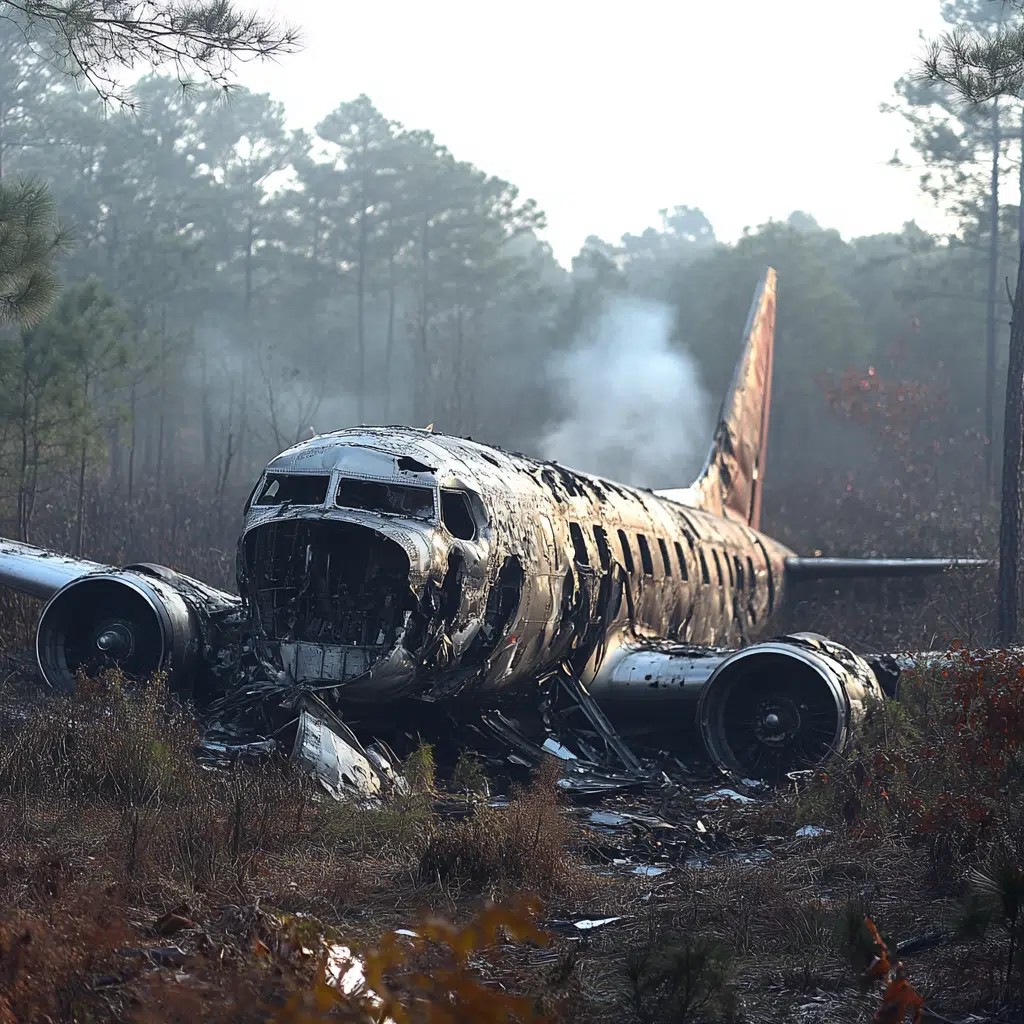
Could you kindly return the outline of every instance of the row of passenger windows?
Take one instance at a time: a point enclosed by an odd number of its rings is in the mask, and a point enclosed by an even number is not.
[[[751,558],[746,557],[746,566],[739,556],[730,557],[712,548],[711,552],[714,562],[719,586],[725,585],[721,566],[724,560],[730,584],[741,591],[745,589],[748,579],[752,588],[756,587],[756,576]],[[590,566],[590,556],[580,524],[571,521],[569,525],[575,560],[580,564]],[[602,568],[607,571],[611,563],[611,552],[607,532],[600,526],[593,526],[593,532]],[[636,537],[643,575],[654,576],[654,568],[650,545],[645,535],[637,533]],[[636,572],[632,548],[626,531],[618,529],[617,538],[626,570],[630,575]],[[687,542],[699,565],[703,584],[710,584],[710,574],[703,548],[696,547],[688,535]],[[669,549],[664,539],[659,537],[657,542],[665,578],[675,576]],[[673,544],[677,572],[684,581],[689,579],[688,564],[681,544],[677,540]]]

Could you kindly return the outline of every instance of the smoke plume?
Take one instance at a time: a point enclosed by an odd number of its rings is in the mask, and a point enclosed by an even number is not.
[[[710,406],[692,356],[670,345],[673,312],[665,305],[631,298],[614,297],[596,321],[586,329],[552,367],[554,392],[564,398],[565,419],[541,442],[543,456],[575,469],[592,473],[635,486],[664,488],[689,485],[699,471],[711,440]]]

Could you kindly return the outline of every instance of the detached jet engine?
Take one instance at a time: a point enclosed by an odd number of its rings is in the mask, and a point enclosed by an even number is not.
[[[240,599],[168,568],[151,564],[137,564],[118,569],[48,552],[11,541],[0,541],[0,581],[7,583],[15,577],[14,589],[45,601],[36,630],[36,659],[42,679],[57,692],[74,692],[79,672],[91,673],[116,663],[129,677],[146,678],[158,671],[167,672],[175,689],[191,694],[207,676],[221,642],[241,613]]]
[[[405,705],[484,711],[536,699],[540,686],[557,683],[605,731],[634,722],[681,741],[696,724],[708,753],[721,768],[767,779],[846,750],[873,706],[896,685],[893,663],[868,662],[834,641],[805,632],[771,639],[770,628],[794,579],[934,573],[953,565],[954,559],[806,559],[759,531],[771,389],[777,277],[769,268],[754,295],[740,356],[704,468],[692,487],[653,493],[464,439],[406,427],[355,427],[309,438],[271,460],[247,500],[237,554],[237,597],[164,567],[142,563],[118,569],[0,540],[0,583],[45,600],[37,632],[38,671],[54,690],[71,691],[77,675],[113,664],[140,678],[164,669],[175,687],[200,699],[227,698],[234,692],[312,693],[336,717]],[[622,745],[621,760],[638,764]]]

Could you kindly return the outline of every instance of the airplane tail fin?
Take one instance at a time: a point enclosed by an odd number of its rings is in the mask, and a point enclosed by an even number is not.
[[[721,407],[710,451],[700,476],[690,488],[656,492],[664,497],[743,521],[756,530],[760,527],[761,502],[771,396],[776,304],[776,271],[769,266],[758,286],[750,308],[744,334],[744,345],[725,399]]]

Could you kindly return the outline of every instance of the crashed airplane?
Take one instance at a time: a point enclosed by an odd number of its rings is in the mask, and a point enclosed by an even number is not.
[[[840,644],[809,633],[764,640],[793,580],[928,573],[943,570],[952,559],[838,559],[801,557],[759,531],[771,389],[776,301],[776,272],[768,268],[753,298],[741,353],[703,471],[691,488],[657,492],[642,490],[427,429],[361,426],[314,437],[281,453],[267,466],[247,501],[237,553],[237,595],[221,592],[160,565],[142,564],[112,568],[7,541],[0,543],[0,583],[46,601],[38,623],[36,652],[40,676],[56,691],[73,691],[78,674],[116,664],[135,679],[166,670],[175,688],[214,710],[220,721],[246,714],[251,742],[271,744],[285,718],[299,724],[294,749],[317,771],[328,734],[369,772],[384,773],[388,757],[368,756],[345,721],[385,720],[402,709],[457,709],[522,751],[541,749],[507,713],[508,706],[543,703],[549,747],[557,702],[578,710],[629,775],[642,769],[617,728],[635,720],[657,726],[670,741],[695,723],[715,765],[760,779],[814,764],[845,747],[885,691],[893,694],[899,670],[890,658],[869,663]]]

